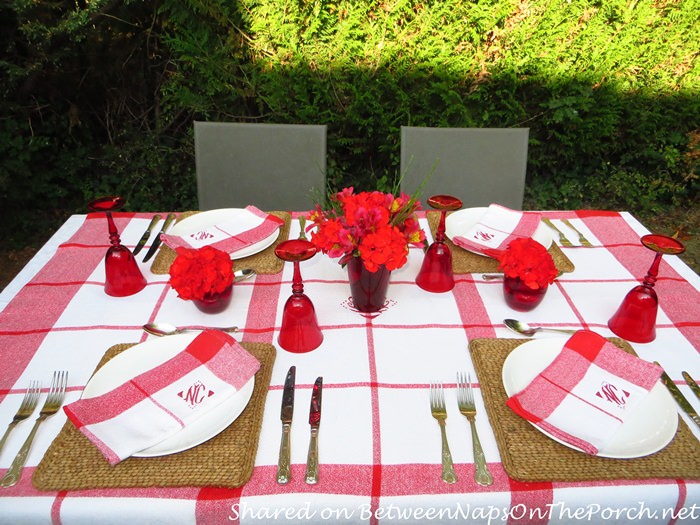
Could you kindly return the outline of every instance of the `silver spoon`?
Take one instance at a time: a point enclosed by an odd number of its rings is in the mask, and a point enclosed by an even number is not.
[[[252,277],[256,275],[256,271],[253,269],[242,269],[244,270],[234,271],[234,283],[237,283]]]
[[[538,331],[549,331],[570,334],[574,334],[576,330],[559,329],[542,327],[532,327],[528,324],[522,321],[511,319],[504,319],[504,324],[510,329],[515,332],[528,337],[533,337]]]
[[[143,330],[152,335],[159,336],[167,336],[192,331],[201,331],[207,329],[219,330],[225,332],[234,333],[238,331],[238,327],[215,327],[193,326],[187,326],[179,327],[166,323],[149,323],[144,325],[143,326]]]

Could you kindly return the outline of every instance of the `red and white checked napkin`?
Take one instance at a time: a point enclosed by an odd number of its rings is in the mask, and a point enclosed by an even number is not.
[[[165,234],[161,234],[162,241],[173,250],[178,247],[195,248],[200,248],[204,246],[211,246],[227,253],[233,253],[260,241],[266,238],[283,225],[284,221],[276,216],[266,213],[253,206],[248,206],[244,209],[259,219],[251,229],[249,222],[243,227],[238,219],[233,218],[186,235],[182,236]]]
[[[133,378],[110,391],[96,397],[79,400],[64,407],[67,416],[88,439],[93,442],[112,465],[171,436],[232,396],[250,380],[260,367],[260,363],[229,335],[219,331],[207,330],[198,335],[189,345],[169,360]]]
[[[456,245],[471,251],[495,258],[505,249],[512,240],[520,237],[529,238],[534,234],[540,223],[540,215],[532,212],[520,212],[495,204],[491,204],[480,220],[461,235],[454,236],[452,240]]]
[[[575,333],[565,344],[561,352],[548,367],[539,374],[525,389],[509,398],[506,404],[519,415],[561,440],[577,447],[589,454],[597,454],[606,444],[653,387],[662,373],[661,367],[643,360],[620,349],[598,334],[590,331],[583,330]]]

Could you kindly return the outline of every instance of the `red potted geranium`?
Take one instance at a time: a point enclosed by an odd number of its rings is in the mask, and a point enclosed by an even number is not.
[[[544,246],[530,238],[519,238],[512,241],[498,256],[500,270],[504,271],[504,292],[506,303],[512,308],[519,311],[526,311],[535,308],[543,299],[547,289],[557,276],[558,272],[551,255]]]
[[[355,308],[363,312],[376,312],[383,306],[391,271],[400,268],[406,263],[409,245],[420,247],[424,246],[425,234],[419,226],[415,212],[420,209],[420,203],[413,197],[403,194],[397,197],[391,194],[378,191],[354,193],[353,188],[347,188],[330,197],[330,209],[322,209],[319,205],[308,217],[316,228],[312,235],[312,242],[324,253],[332,257],[340,257],[340,263],[347,266]]]
[[[177,292],[179,297],[185,300],[192,300],[199,309],[208,313],[215,313],[223,310],[230,304],[234,274],[232,261],[227,253],[209,246],[196,249],[181,247],[176,248],[177,255],[169,270],[171,287]]]

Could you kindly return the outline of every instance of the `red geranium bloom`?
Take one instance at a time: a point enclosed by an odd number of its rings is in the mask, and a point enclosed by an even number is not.
[[[228,254],[209,245],[198,249],[193,249],[181,247],[176,248],[177,257],[169,269],[171,287],[177,291],[179,297],[186,300],[193,299],[203,299],[208,296],[222,292],[233,283],[233,263]]]
[[[499,270],[502,270],[507,277],[520,278],[530,289],[537,289],[552,283],[557,276],[558,272],[551,255],[541,244],[530,238],[519,238],[510,242],[505,250],[499,254]]]
[[[318,206],[310,214],[308,218],[317,229],[312,234],[312,242],[322,251],[332,257],[341,257],[341,263],[347,262],[349,256],[361,257],[367,269],[373,273],[382,265],[391,270],[398,269],[406,263],[409,245],[423,247],[425,240],[425,234],[419,226],[415,213],[421,207],[419,202],[405,194],[395,197],[391,194],[377,191],[354,193],[353,188],[346,188],[331,197],[331,208],[325,211]]]

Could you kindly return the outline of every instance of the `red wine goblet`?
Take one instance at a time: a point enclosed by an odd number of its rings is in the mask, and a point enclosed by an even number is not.
[[[450,249],[445,242],[445,223],[447,211],[453,211],[462,207],[462,201],[455,197],[447,195],[437,195],[429,198],[427,202],[433,208],[441,211],[440,220],[437,230],[435,239],[426,252],[421,268],[416,278],[417,285],[428,292],[441,293],[452,290],[454,286],[454,281],[452,265],[452,255]]]
[[[275,249],[275,253],[281,260],[293,262],[294,268],[292,290],[292,294],[287,300],[284,307],[281,327],[278,342],[283,349],[295,353],[305,353],[315,349],[323,342],[323,335],[318,324],[313,303],[304,293],[304,288],[300,271],[300,262],[310,259],[317,253],[317,247],[309,241],[304,239],[295,239],[282,242]]]
[[[108,229],[111,245],[105,256],[105,293],[111,296],[121,297],[132,295],[142,290],[146,286],[146,281],[141,272],[131,251],[121,244],[120,237],[112,216],[112,212],[121,208],[125,202],[123,198],[118,196],[108,196],[91,201],[88,205],[89,210],[95,212],[105,212],[108,223]]]

